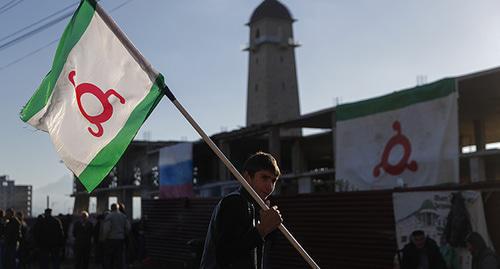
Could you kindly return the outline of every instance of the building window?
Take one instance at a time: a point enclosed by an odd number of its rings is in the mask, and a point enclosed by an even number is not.
[[[257,56],[255,59],[256,64],[260,63],[259,62],[259,60]]]
[[[255,84],[255,90],[257,93],[258,89],[258,84]]]
[[[285,83],[283,81],[282,83],[281,87],[282,85],[282,90],[285,90]]]
[[[257,27],[255,34],[255,38],[259,38],[260,36],[260,31]]]
[[[280,63],[283,63],[284,61],[284,60],[283,56],[280,56]]]

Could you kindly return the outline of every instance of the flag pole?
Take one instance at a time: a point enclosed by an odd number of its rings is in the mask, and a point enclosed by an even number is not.
[[[225,165],[240,183],[257,202],[261,208],[267,210],[269,208],[253,189],[234,166],[227,158],[212,140],[211,138],[206,135],[206,134],[197,123],[178,101],[168,87],[166,84],[163,90],[165,95],[166,95],[202,138]],[[318,269],[320,268],[298,242],[283,224],[280,224],[278,228],[311,267],[312,268]]]

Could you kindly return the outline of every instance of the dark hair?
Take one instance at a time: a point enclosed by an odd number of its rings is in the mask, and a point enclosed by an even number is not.
[[[424,231],[420,230],[416,230],[412,232],[411,235],[412,237],[421,236],[425,236],[425,235]]]
[[[263,152],[257,152],[248,158],[245,162],[243,168],[243,172],[247,172],[250,176],[254,176],[256,172],[263,170],[273,172],[276,177],[280,176],[280,170],[277,164],[276,160],[271,154]]]
[[[14,209],[12,208],[8,208],[6,211],[7,214],[12,214],[10,215],[15,216],[15,212],[16,213]]]
[[[112,211],[116,211],[118,209],[118,205],[116,203],[112,203],[114,204],[111,204],[111,209]]]

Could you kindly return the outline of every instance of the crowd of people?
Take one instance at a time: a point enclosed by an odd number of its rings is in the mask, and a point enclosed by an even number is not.
[[[142,220],[131,224],[122,204],[112,204],[110,210],[102,213],[89,215],[87,211],[82,211],[80,215],[63,215],[53,216],[51,208],[46,209],[43,215],[39,215],[37,218],[25,220],[23,214],[12,209],[0,210],[0,269],[49,268],[60,268],[62,262],[73,263],[75,268],[88,268],[91,262],[103,268],[126,268],[126,265],[141,260],[145,257]]]
[[[433,239],[425,235],[424,231],[420,230],[415,230],[410,237],[411,241],[398,253],[399,265],[395,268],[406,269],[458,269],[462,267],[454,262],[455,257],[449,257],[447,249],[439,246]],[[500,268],[499,260],[495,252],[488,248],[482,236],[476,232],[472,232],[465,238],[465,245],[472,258],[470,269],[496,269]]]

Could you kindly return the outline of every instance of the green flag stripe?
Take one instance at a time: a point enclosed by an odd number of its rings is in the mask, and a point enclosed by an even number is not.
[[[444,97],[456,90],[455,78],[448,78],[429,84],[397,92],[383,96],[359,102],[340,105],[336,108],[336,121],[343,121],[365,116],[373,114],[395,110],[418,103],[427,101],[438,98]]]
[[[82,1],[65,30],[58,45],[52,66],[52,68],[45,77],[36,91],[21,112],[21,119],[26,122],[32,118],[36,114],[45,107],[51,96],[55,85],[58,79],[69,54],[73,48],[78,42],[86,30],[92,19],[95,11],[95,1]]]
[[[96,188],[103,178],[108,174],[118,161],[140,128],[143,123],[156,106],[163,96],[162,90],[165,85],[161,74],[160,73],[148,94],[134,109],[124,126],[119,132],[113,140],[102,149],[100,151],[78,177],[89,193]]]

